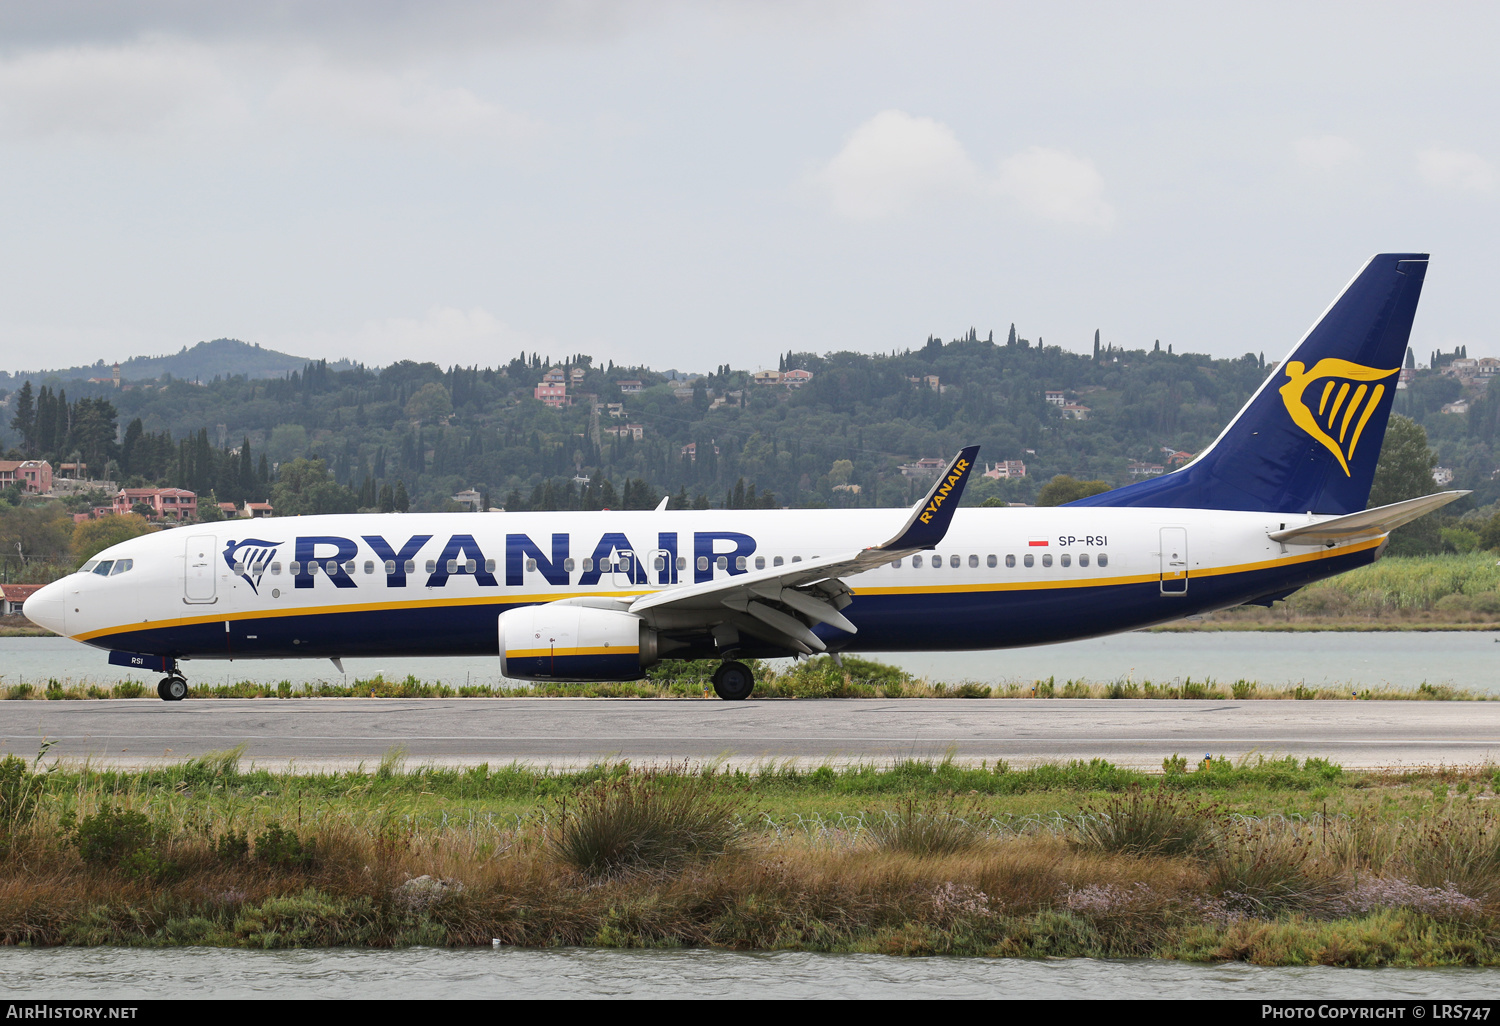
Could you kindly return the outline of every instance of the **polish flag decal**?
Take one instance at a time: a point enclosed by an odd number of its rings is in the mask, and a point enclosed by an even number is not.
[[[1047,547],[1049,543],[1048,539],[1042,538],[1031,538],[1029,541],[1029,547]]]

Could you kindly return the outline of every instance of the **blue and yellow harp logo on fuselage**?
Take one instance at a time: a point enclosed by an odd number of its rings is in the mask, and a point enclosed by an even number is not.
[[[1307,370],[1301,361],[1288,361],[1284,369],[1289,380],[1278,389],[1287,410],[1295,423],[1335,455],[1346,475],[1351,476],[1350,463],[1367,424],[1377,409],[1388,388],[1381,382],[1399,373],[1397,368],[1383,371],[1340,359],[1325,358]]]

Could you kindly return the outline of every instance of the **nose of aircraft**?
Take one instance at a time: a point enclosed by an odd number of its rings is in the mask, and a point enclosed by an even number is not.
[[[23,614],[34,623],[57,634],[66,634],[65,626],[66,598],[64,582],[59,581],[44,586],[26,599],[23,606]]]

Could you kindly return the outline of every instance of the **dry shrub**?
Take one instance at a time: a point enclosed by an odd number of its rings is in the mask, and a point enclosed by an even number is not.
[[[1319,852],[1315,832],[1309,826],[1272,822],[1244,822],[1229,829],[1214,852],[1209,865],[1209,887],[1232,912],[1244,914],[1277,914],[1285,911],[1317,912],[1342,891],[1339,861]]]
[[[870,817],[866,828],[872,843],[881,850],[922,857],[954,854],[974,849],[984,838],[983,828],[971,823],[956,808],[933,805],[921,807],[911,800],[895,811]]]
[[[1166,857],[1203,857],[1211,851],[1218,833],[1217,809],[1192,800],[1161,787],[1147,795],[1137,784],[1124,794],[1110,797],[1102,807],[1088,808],[1078,824],[1074,843],[1081,849],[1100,853]]]
[[[725,799],[712,797],[703,785],[694,783],[668,789],[649,777],[625,776],[595,785],[581,794],[572,809],[564,809],[561,826],[549,843],[554,858],[594,878],[634,872],[671,872],[690,862],[723,856],[738,848],[739,832],[731,819],[734,810]]]
[[[1409,824],[1402,838],[1401,851],[1397,858],[1407,877],[1417,884],[1428,887],[1455,887],[1466,894],[1488,897],[1500,895],[1500,820],[1490,811],[1477,812],[1458,805],[1436,820]]]

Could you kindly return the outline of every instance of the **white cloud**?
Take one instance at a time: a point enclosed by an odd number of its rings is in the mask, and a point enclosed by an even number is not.
[[[887,109],[857,128],[837,155],[815,175],[815,180],[828,191],[835,212],[850,219],[867,220],[895,215],[930,197],[972,193],[980,182],[978,171],[950,129],[936,120]]]
[[[150,37],[119,45],[71,47],[26,53],[0,63],[0,130],[29,139],[88,138],[108,140],[153,140],[185,145],[232,132],[237,139],[264,139],[311,128],[321,136],[349,136],[401,141],[418,140],[450,144],[513,145],[527,142],[540,132],[537,123],[463,87],[443,84],[420,72],[375,70],[327,64],[308,51],[270,55],[260,51],[211,46],[165,37]]]
[[[1070,224],[1107,227],[1114,221],[1114,210],[1104,199],[1104,180],[1092,162],[1063,151],[1036,146],[1000,161],[994,178],[983,175],[950,128],[937,120],[888,109],[856,128],[838,154],[814,176],[814,182],[826,191],[836,214],[855,220],[871,220],[899,215],[919,205],[957,198],[971,202],[1002,197],[1033,218]]]
[[[1332,135],[1314,137],[1305,137],[1295,143],[1295,153],[1298,163],[1307,169],[1323,173],[1332,173],[1340,167],[1358,158],[1362,151],[1351,141],[1343,137]]]
[[[1104,199],[1104,178],[1090,161],[1060,150],[1034,146],[1021,153],[1000,161],[996,187],[999,193],[1011,199],[1030,215],[1045,220],[1104,228],[1114,223],[1115,211]]]
[[[82,46],[27,53],[0,63],[0,122],[14,133],[30,138],[143,135],[165,130],[178,131],[190,122],[213,123],[236,118],[240,106],[211,52],[206,47],[163,38],[148,38],[120,46]]]
[[[1495,187],[1496,177],[1494,165],[1483,157],[1468,151],[1434,148],[1417,153],[1419,175],[1429,184],[1444,188],[1483,193],[1491,193]]]
[[[416,73],[386,74],[341,70],[329,67],[304,67],[285,76],[272,95],[269,108],[280,118],[337,132],[382,138],[439,140],[449,142],[518,142],[534,134],[537,126],[526,118],[483,99],[466,88],[441,86]]]

